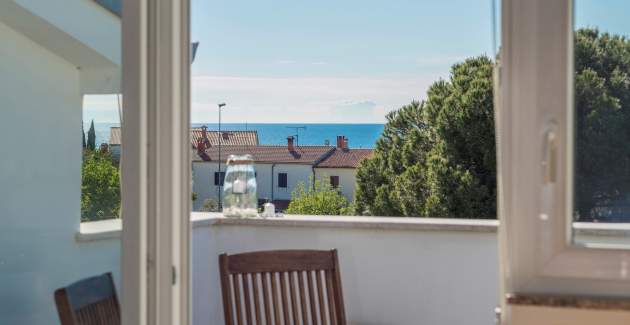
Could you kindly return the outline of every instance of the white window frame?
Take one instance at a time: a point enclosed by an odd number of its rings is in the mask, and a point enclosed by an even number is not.
[[[190,205],[189,100],[190,60],[189,17],[189,0],[136,0],[123,2],[122,27],[123,70],[122,90],[124,98],[121,156],[122,176],[122,255],[121,262],[122,282],[121,297],[122,325],[190,324],[189,264]]]
[[[572,238],[573,184],[573,82],[574,74],[573,45],[573,5],[571,0],[502,0],[502,38],[500,64],[497,70],[497,93],[496,118],[498,134],[500,245],[503,293],[605,296],[627,296],[630,291],[630,254],[628,250],[581,246],[574,245]]]

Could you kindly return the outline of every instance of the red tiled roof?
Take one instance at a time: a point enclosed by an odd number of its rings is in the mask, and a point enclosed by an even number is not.
[[[314,165],[327,157],[334,149],[334,147],[328,146],[303,146],[295,147],[294,151],[289,151],[287,146],[275,145],[239,146],[227,146],[223,145],[221,148],[221,157],[219,157],[219,146],[213,146],[205,151],[205,157],[202,159],[196,151],[193,156],[193,161],[219,161],[217,160],[225,161],[230,154],[239,155],[250,154],[256,163],[285,163],[308,164]]]
[[[207,131],[207,137],[209,141],[211,146],[218,145],[220,139],[222,145],[242,145],[255,146],[259,144],[258,139],[258,135],[257,131],[231,131],[227,130],[220,133],[217,131]],[[202,132],[201,128],[191,128],[191,143],[196,147],[198,140],[202,138]]]
[[[207,137],[211,146],[219,145],[219,138],[221,138],[222,145],[245,145],[254,146],[258,145],[258,135],[257,131],[231,131],[227,130],[220,133],[217,131],[207,131]],[[109,145],[120,145],[121,141],[121,131],[120,127],[111,127],[110,130]],[[191,145],[196,148],[198,141],[202,136],[202,132],[201,128],[191,128],[190,133],[191,141]]]
[[[334,152],[321,162],[317,164],[316,168],[357,168],[362,161],[370,157],[373,153],[373,149],[343,149],[335,148]]]

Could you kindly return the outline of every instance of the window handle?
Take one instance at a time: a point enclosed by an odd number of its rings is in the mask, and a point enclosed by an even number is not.
[[[553,184],[556,182],[557,172],[557,127],[556,123],[552,121],[549,125],[546,132],[545,131],[543,148],[544,148],[542,164],[543,170],[543,184]]]

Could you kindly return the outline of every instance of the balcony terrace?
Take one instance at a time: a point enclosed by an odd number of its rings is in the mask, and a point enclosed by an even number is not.
[[[498,300],[498,281],[497,220],[317,216],[288,216],[270,219],[228,219],[217,213],[199,213],[192,213],[192,254],[193,324],[223,324],[223,317],[217,257],[223,252],[233,253],[256,250],[279,249],[324,249],[337,248],[339,252],[348,321],[353,324],[469,324],[474,325],[493,324]],[[110,249],[117,253],[120,230],[120,220],[108,220],[82,224],[77,237],[78,243],[96,249]],[[578,241],[616,244],[629,243],[630,227],[623,225],[576,223]],[[109,269],[118,269],[118,265],[110,265]]]

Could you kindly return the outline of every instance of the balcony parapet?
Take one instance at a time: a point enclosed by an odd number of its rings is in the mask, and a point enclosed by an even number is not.
[[[282,217],[262,219],[262,218],[245,219],[225,218],[221,213],[203,212],[192,212],[191,217],[192,227],[241,226],[276,227],[334,228],[365,229],[384,231],[392,230],[399,231],[432,231],[455,232],[480,232],[491,233],[496,232],[499,224],[498,220],[476,219],[417,218],[401,217],[333,216],[286,215]],[[81,223],[79,232],[75,235],[78,242],[115,239],[120,237],[122,226],[121,219],[106,220]],[[578,236],[598,236],[616,238],[630,238],[630,224],[579,223],[575,222],[574,227]]]

